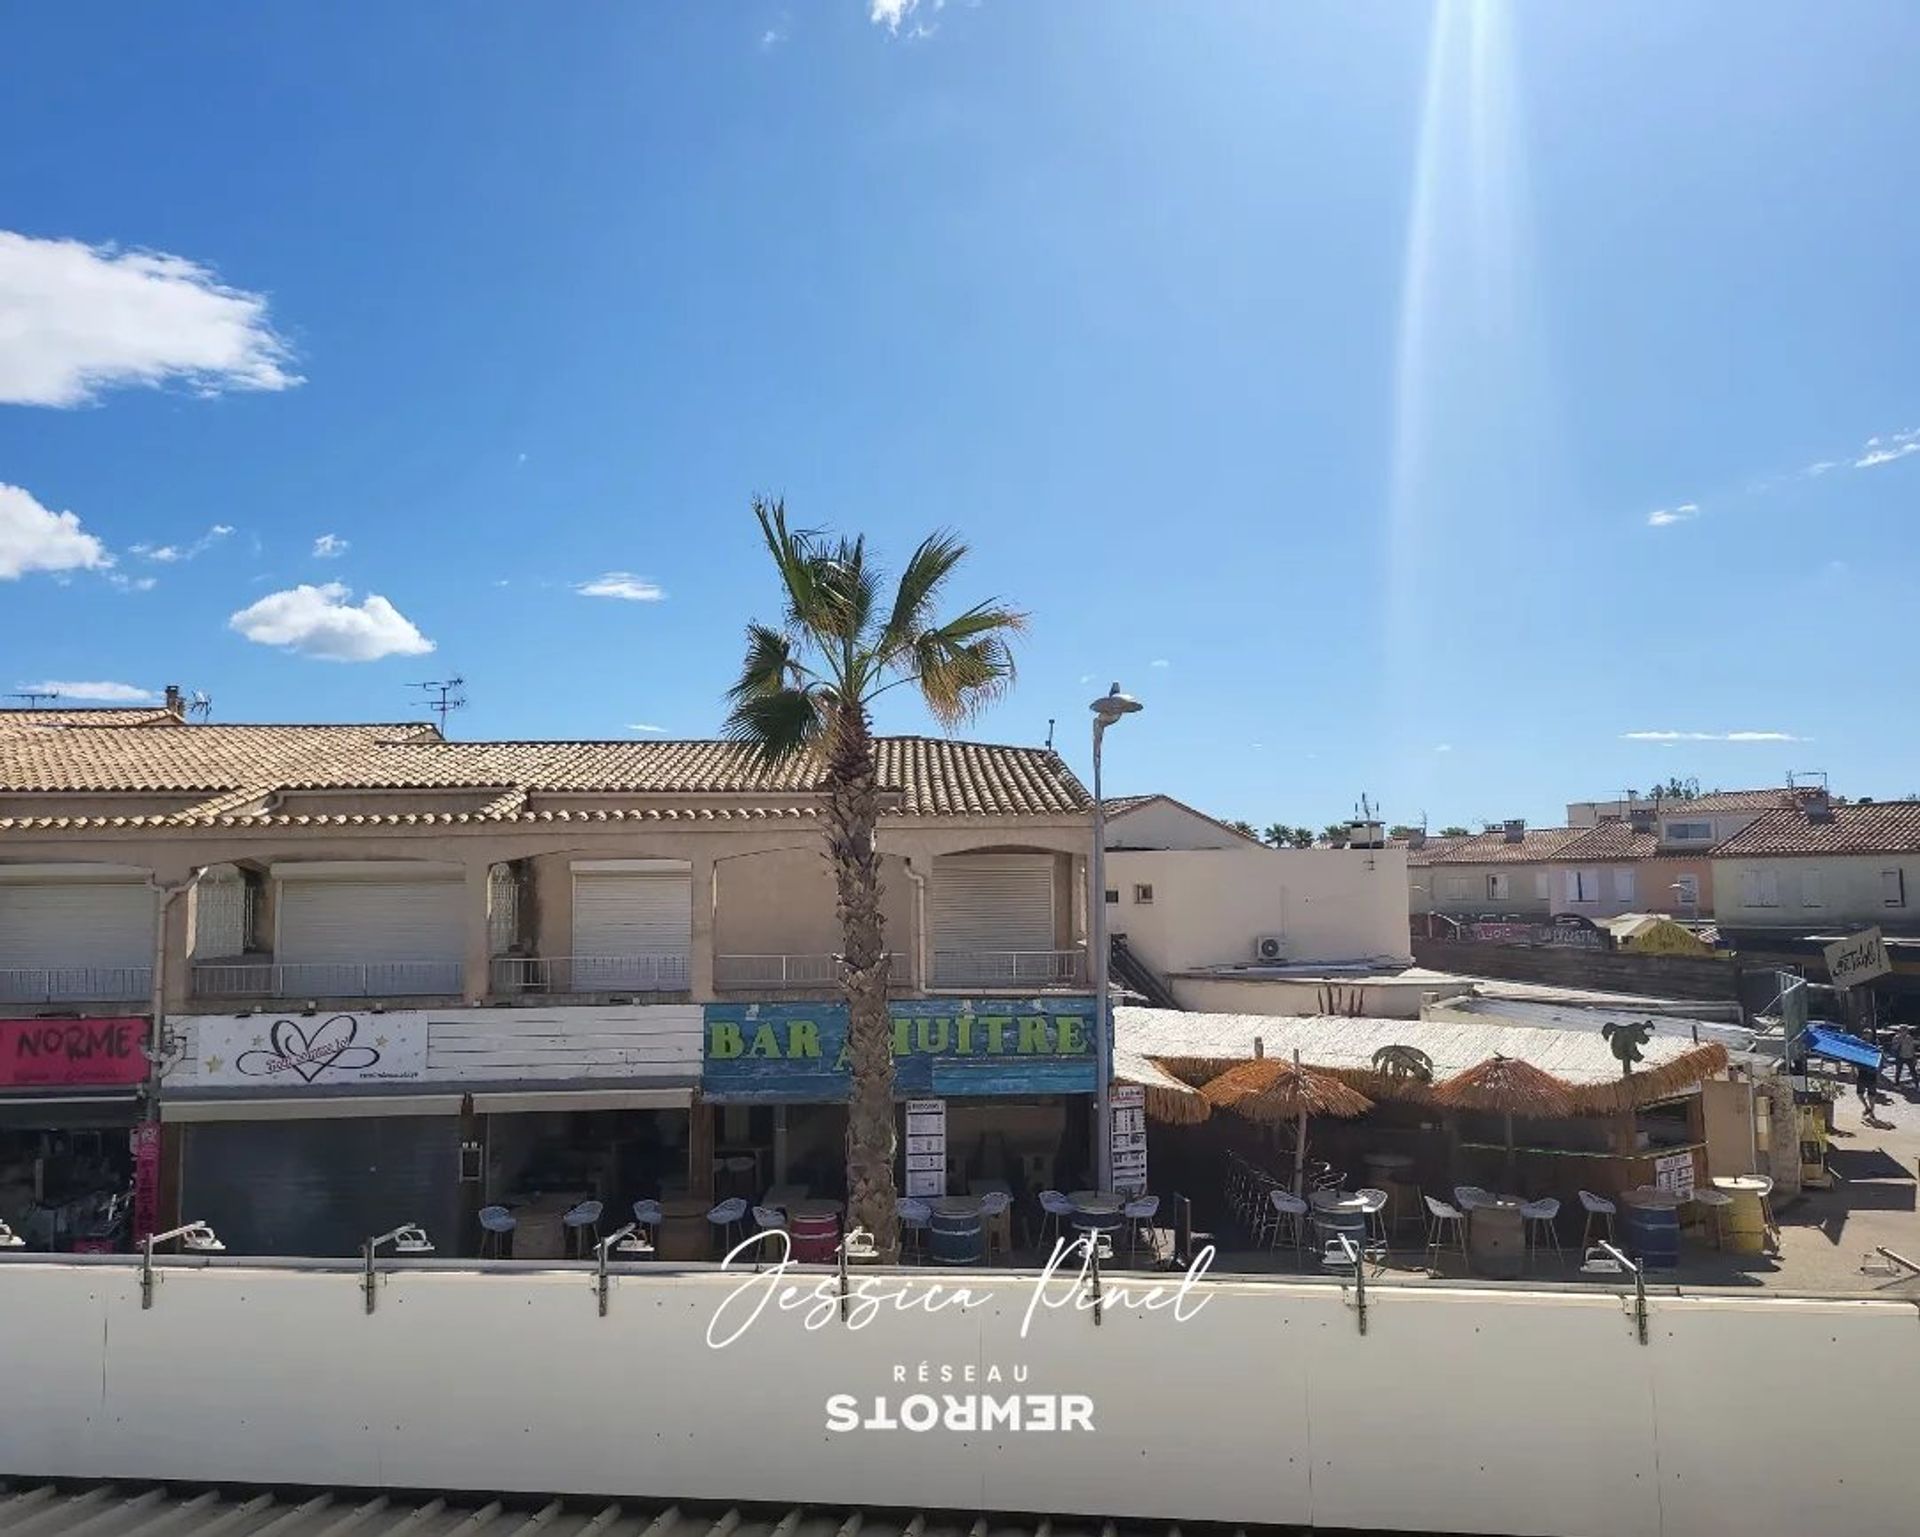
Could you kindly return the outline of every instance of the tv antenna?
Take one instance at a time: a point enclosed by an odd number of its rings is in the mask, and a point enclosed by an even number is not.
[[[464,677],[456,676],[446,680],[432,680],[414,683],[410,686],[426,691],[430,696],[427,701],[427,708],[438,715],[441,735],[447,735],[447,719],[450,713],[466,706],[468,702],[465,696],[456,692],[464,687]]]
[[[24,708],[30,710],[38,709],[42,701],[52,702],[57,700],[60,696],[57,690],[45,691],[21,690],[7,696],[25,701]]]
[[[210,718],[213,708],[213,702],[210,696],[203,691],[197,689],[192,692],[187,707],[187,712],[190,717],[198,719],[204,723]]]

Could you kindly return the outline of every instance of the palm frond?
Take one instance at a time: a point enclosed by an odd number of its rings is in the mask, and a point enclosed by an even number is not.
[[[747,626],[747,649],[738,680],[727,690],[727,698],[735,702],[768,695],[807,683],[811,678],[810,672],[799,660],[792,638],[784,632],[756,622]]]
[[[821,702],[814,690],[807,688],[785,688],[737,699],[722,726],[722,734],[730,741],[749,747],[764,762],[779,762],[809,750],[819,738],[823,728]]]
[[[940,530],[921,541],[902,571],[890,615],[880,637],[879,650],[883,660],[890,661],[907,653],[919,634],[931,626],[934,607],[949,575],[968,552],[965,544],[952,531]]]
[[[818,586],[820,568],[818,531],[789,529],[783,501],[756,497],[751,506],[784,588],[789,626],[796,629],[813,629],[819,621],[821,596]]]
[[[924,703],[944,726],[960,724],[1006,692],[1016,679],[1016,665],[1007,636],[1024,628],[1026,616],[996,603],[981,604],[936,629],[923,631],[914,642],[911,665]]]

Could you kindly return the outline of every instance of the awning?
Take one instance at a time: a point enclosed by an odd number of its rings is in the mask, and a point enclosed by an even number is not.
[[[477,1092],[472,1095],[475,1111],[489,1113],[521,1113],[547,1111],[637,1110],[687,1108],[692,1102],[692,1087],[659,1087],[655,1088],[612,1088],[589,1090],[556,1090],[492,1092]]]
[[[327,1096],[288,1097],[255,1095],[224,1099],[162,1100],[162,1120],[169,1123],[319,1119],[349,1119],[397,1116],[452,1116],[460,1114],[462,1098],[458,1093],[429,1095]]]
[[[1828,1025],[1810,1023],[1806,1031],[1805,1040],[1808,1054],[1859,1066],[1864,1066],[1879,1070],[1883,1063],[1883,1053],[1879,1048]]]

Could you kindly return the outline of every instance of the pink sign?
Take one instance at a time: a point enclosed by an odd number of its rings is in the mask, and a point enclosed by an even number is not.
[[[161,1130],[157,1122],[143,1121],[130,1132],[130,1145],[134,1168],[133,1237],[137,1243],[158,1229],[158,1221]]]
[[[0,1086],[129,1086],[144,1083],[149,1067],[141,1046],[146,1033],[146,1019],[137,1017],[87,1019],[0,1019]]]

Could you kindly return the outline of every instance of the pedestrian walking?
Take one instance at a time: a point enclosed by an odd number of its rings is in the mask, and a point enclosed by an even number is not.
[[[1877,1119],[1875,1112],[1875,1095],[1879,1078],[1878,1067],[1863,1062],[1856,1067],[1856,1091],[1863,1108],[1864,1118],[1870,1123]]]
[[[1903,1072],[1908,1083],[1920,1086],[1920,1074],[1916,1074],[1917,1058],[1920,1054],[1920,1045],[1911,1026],[1903,1023],[1897,1027],[1893,1033],[1891,1042],[1894,1058],[1892,1081],[1897,1087],[1901,1082]]]

